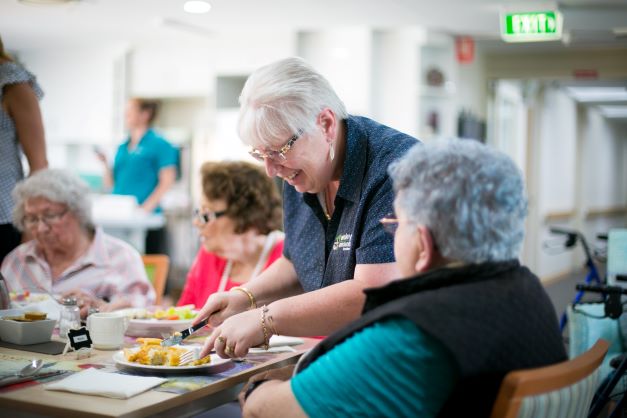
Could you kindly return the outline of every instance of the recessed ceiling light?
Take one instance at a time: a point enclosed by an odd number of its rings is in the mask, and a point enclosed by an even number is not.
[[[212,6],[208,2],[199,0],[190,0],[185,2],[183,7],[185,12],[196,14],[200,14],[209,12]]]

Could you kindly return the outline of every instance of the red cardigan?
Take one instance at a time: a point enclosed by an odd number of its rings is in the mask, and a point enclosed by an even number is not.
[[[193,304],[199,309],[203,306],[210,295],[217,292],[221,278],[228,260],[219,257],[213,253],[207,252],[201,247],[191,268],[188,273],[185,285],[177,306]],[[277,240],[269,255],[266,263],[263,268],[264,270],[283,254],[283,240]],[[229,277],[225,289],[225,291],[242,284],[233,282]]]

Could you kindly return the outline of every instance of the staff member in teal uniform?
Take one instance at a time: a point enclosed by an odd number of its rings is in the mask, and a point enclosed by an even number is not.
[[[176,180],[178,158],[178,150],[165,139],[157,134],[151,127],[156,116],[159,105],[158,101],[139,98],[133,98],[128,101],[126,112],[126,124],[129,131],[129,136],[126,141],[119,146],[111,169],[104,154],[98,153],[99,157],[106,167],[104,182],[106,188],[112,189],[112,194],[128,195],[135,196],[142,209],[148,213],[161,211],[159,204],[163,196],[170,188]],[[167,253],[164,228],[149,231],[146,240],[146,253]]]

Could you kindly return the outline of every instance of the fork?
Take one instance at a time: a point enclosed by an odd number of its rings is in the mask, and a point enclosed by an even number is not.
[[[183,366],[188,364],[196,360],[197,360],[197,354],[198,356],[197,350],[187,350],[180,358],[179,366]]]

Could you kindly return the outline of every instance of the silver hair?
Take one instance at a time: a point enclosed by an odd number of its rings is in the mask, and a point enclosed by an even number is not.
[[[249,76],[239,97],[240,107],[238,126],[238,133],[243,142],[249,145],[260,144],[266,147],[282,146],[290,137],[300,131],[307,132],[314,128],[318,114],[325,108],[331,109],[339,120],[347,119],[348,115],[344,104],[326,79],[301,58],[291,57],[269,64],[258,69]]]
[[[447,258],[468,263],[480,263],[488,261],[501,261],[517,258],[524,235],[524,222],[527,212],[527,204],[521,172],[510,158],[504,154],[472,140],[441,140],[432,144],[415,146],[403,157],[389,167],[397,197],[397,203],[407,215],[411,222],[424,225],[432,232],[440,253]]]
[[[40,197],[56,203],[65,205],[77,218],[82,227],[89,229],[93,228],[91,212],[91,201],[89,196],[90,190],[86,183],[75,175],[67,171],[58,169],[44,169],[37,172],[21,182],[14,189],[12,193],[15,204],[13,211],[13,223],[21,232],[24,228],[23,222],[24,216],[24,207],[26,200]]]

